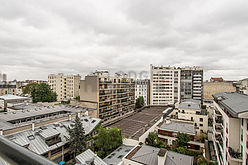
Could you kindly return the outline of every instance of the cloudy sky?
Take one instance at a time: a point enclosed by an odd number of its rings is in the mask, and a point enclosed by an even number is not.
[[[133,71],[137,73],[144,71],[149,71],[149,65],[202,66],[205,71],[205,79],[214,76],[222,76],[226,79],[239,79],[248,77],[248,0],[242,0],[137,0],[40,0],[0,0],[0,71],[7,73],[9,80],[16,79],[20,80],[29,79],[47,79],[48,73],[78,73],[85,75],[97,69],[106,69],[112,72],[121,71]]]

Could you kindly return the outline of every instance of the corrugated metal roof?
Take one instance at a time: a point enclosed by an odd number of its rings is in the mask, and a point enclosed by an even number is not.
[[[64,145],[64,144],[68,143],[69,135],[67,131],[68,124],[69,125],[73,123],[72,121],[64,121],[57,124],[51,124],[46,126],[46,129],[36,128],[34,131],[30,130],[25,131],[15,134],[6,137],[10,140],[22,146],[27,146],[28,149],[40,155],[46,153],[59,147]],[[89,124],[83,124],[84,129],[87,130],[85,133],[89,133],[102,121],[100,120],[102,119],[92,118],[88,116],[84,116],[79,119],[83,120],[87,119],[88,123]],[[59,135],[60,138],[61,136],[61,141],[56,144],[49,146],[46,144],[45,139],[49,137],[56,136],[54,135]],[[95,120],[93,124],[92,121]],[[29,136],[33,136],[34,137],[29,137]]]
[[[92,162],[94,162],[94,165],[107,165],[107,163],[106,163],[89,149],[79,155],[77,156],[76,157],[77,164],[78,163],[85,165],[91,165]]]
[[[165,165],[193,165],[194,157],[181,154],[174,152],[168,151],[166,157]]]
[[[152,165],[157,165],[158,163],[158,157],[157,155],[160,149],[158,148],[153,147],[145,145],[141,145],[143,146],[135,153],[131,159],[132,160],[143,164]]]

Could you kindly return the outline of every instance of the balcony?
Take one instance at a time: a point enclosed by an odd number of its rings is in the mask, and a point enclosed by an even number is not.
[[[235,150],[230,147],[229,148],[229,157],[230,157],[232,161],[240,162],[244,162],[242,160],[242,154],[240,152],[236,152]]]
[[[61,137],[57,137],[56,139],[50,139],[45,141],[48,146],[51,146],[57,143],[61,142]]]

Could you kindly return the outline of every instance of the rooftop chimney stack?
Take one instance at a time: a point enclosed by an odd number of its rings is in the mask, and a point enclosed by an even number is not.
[[[158,165],[164,165],[165,163],[166,158],[167,150],[163,148],[162,147],[158,153]]]

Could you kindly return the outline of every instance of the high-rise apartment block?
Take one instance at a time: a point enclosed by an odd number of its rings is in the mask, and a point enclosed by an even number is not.
[[[151,105],[166,105],[171,104],[171,105],[179,101],[180,101],[180,69],[179,69],[175,67],[155,66],[151,65],[150,68],[151,72],[150,81],[150,92],[151,90],[150,101]]]
[[[228,92],[218,93],[213,95],[214,99],[213,123],[213,140],[216,154],[217,158],[218,164],[225,165],[244,165],[248,164],[248,114],[247,110],[248,104],[248,95],[238,93]]]
[[[199,67],[186,67],[182,68],[176,67],[167,66],[169,67],[163,66],[155,66],[151,65],[150,68],[151,73],[150,92],[151,90],[150,103],[153,105],[161,105],[174,104],[178,102],[180,102],[180,100],[189,99],[201,100],[202,102],[203,94],[203,69]]]
[[[139,98],[141,95],[144,99],[144,105],[149,105],[150,103],[150,80],[146,79],[144,80],[136,80],[135,85],[135,99]]]
[[[59,101],[68,100],[76,97],[79,96],[79,88],[81,76],[79,75],[65,75],[61,73],[57,74],[52,74],[48,75],[48,83],[51,87],[51,88],[55,93],[56,91],[57,96],[57,100]]]
[[[190,99],[198,100],[202,101],[203,97],[203,69],[200,67],[185,67],[180,69],[181,71],[181,100]]]
[[[116,73],[114,76],[110,76],[108,71],[97,71],[90,75],[85,77],[85,80],[81,80],[80,87],[80,102],[82,103],[84,102],[89,104],[93,103],[97,104],[98,116],[105,121],[112,118],[118,117],[124,114],[133,110],[135,105],[135,82],[125,74],[120,74]]]
[[[1,81],[6,82],[7,80],[7,74],[4,74],[0,73],[0,83]]]

